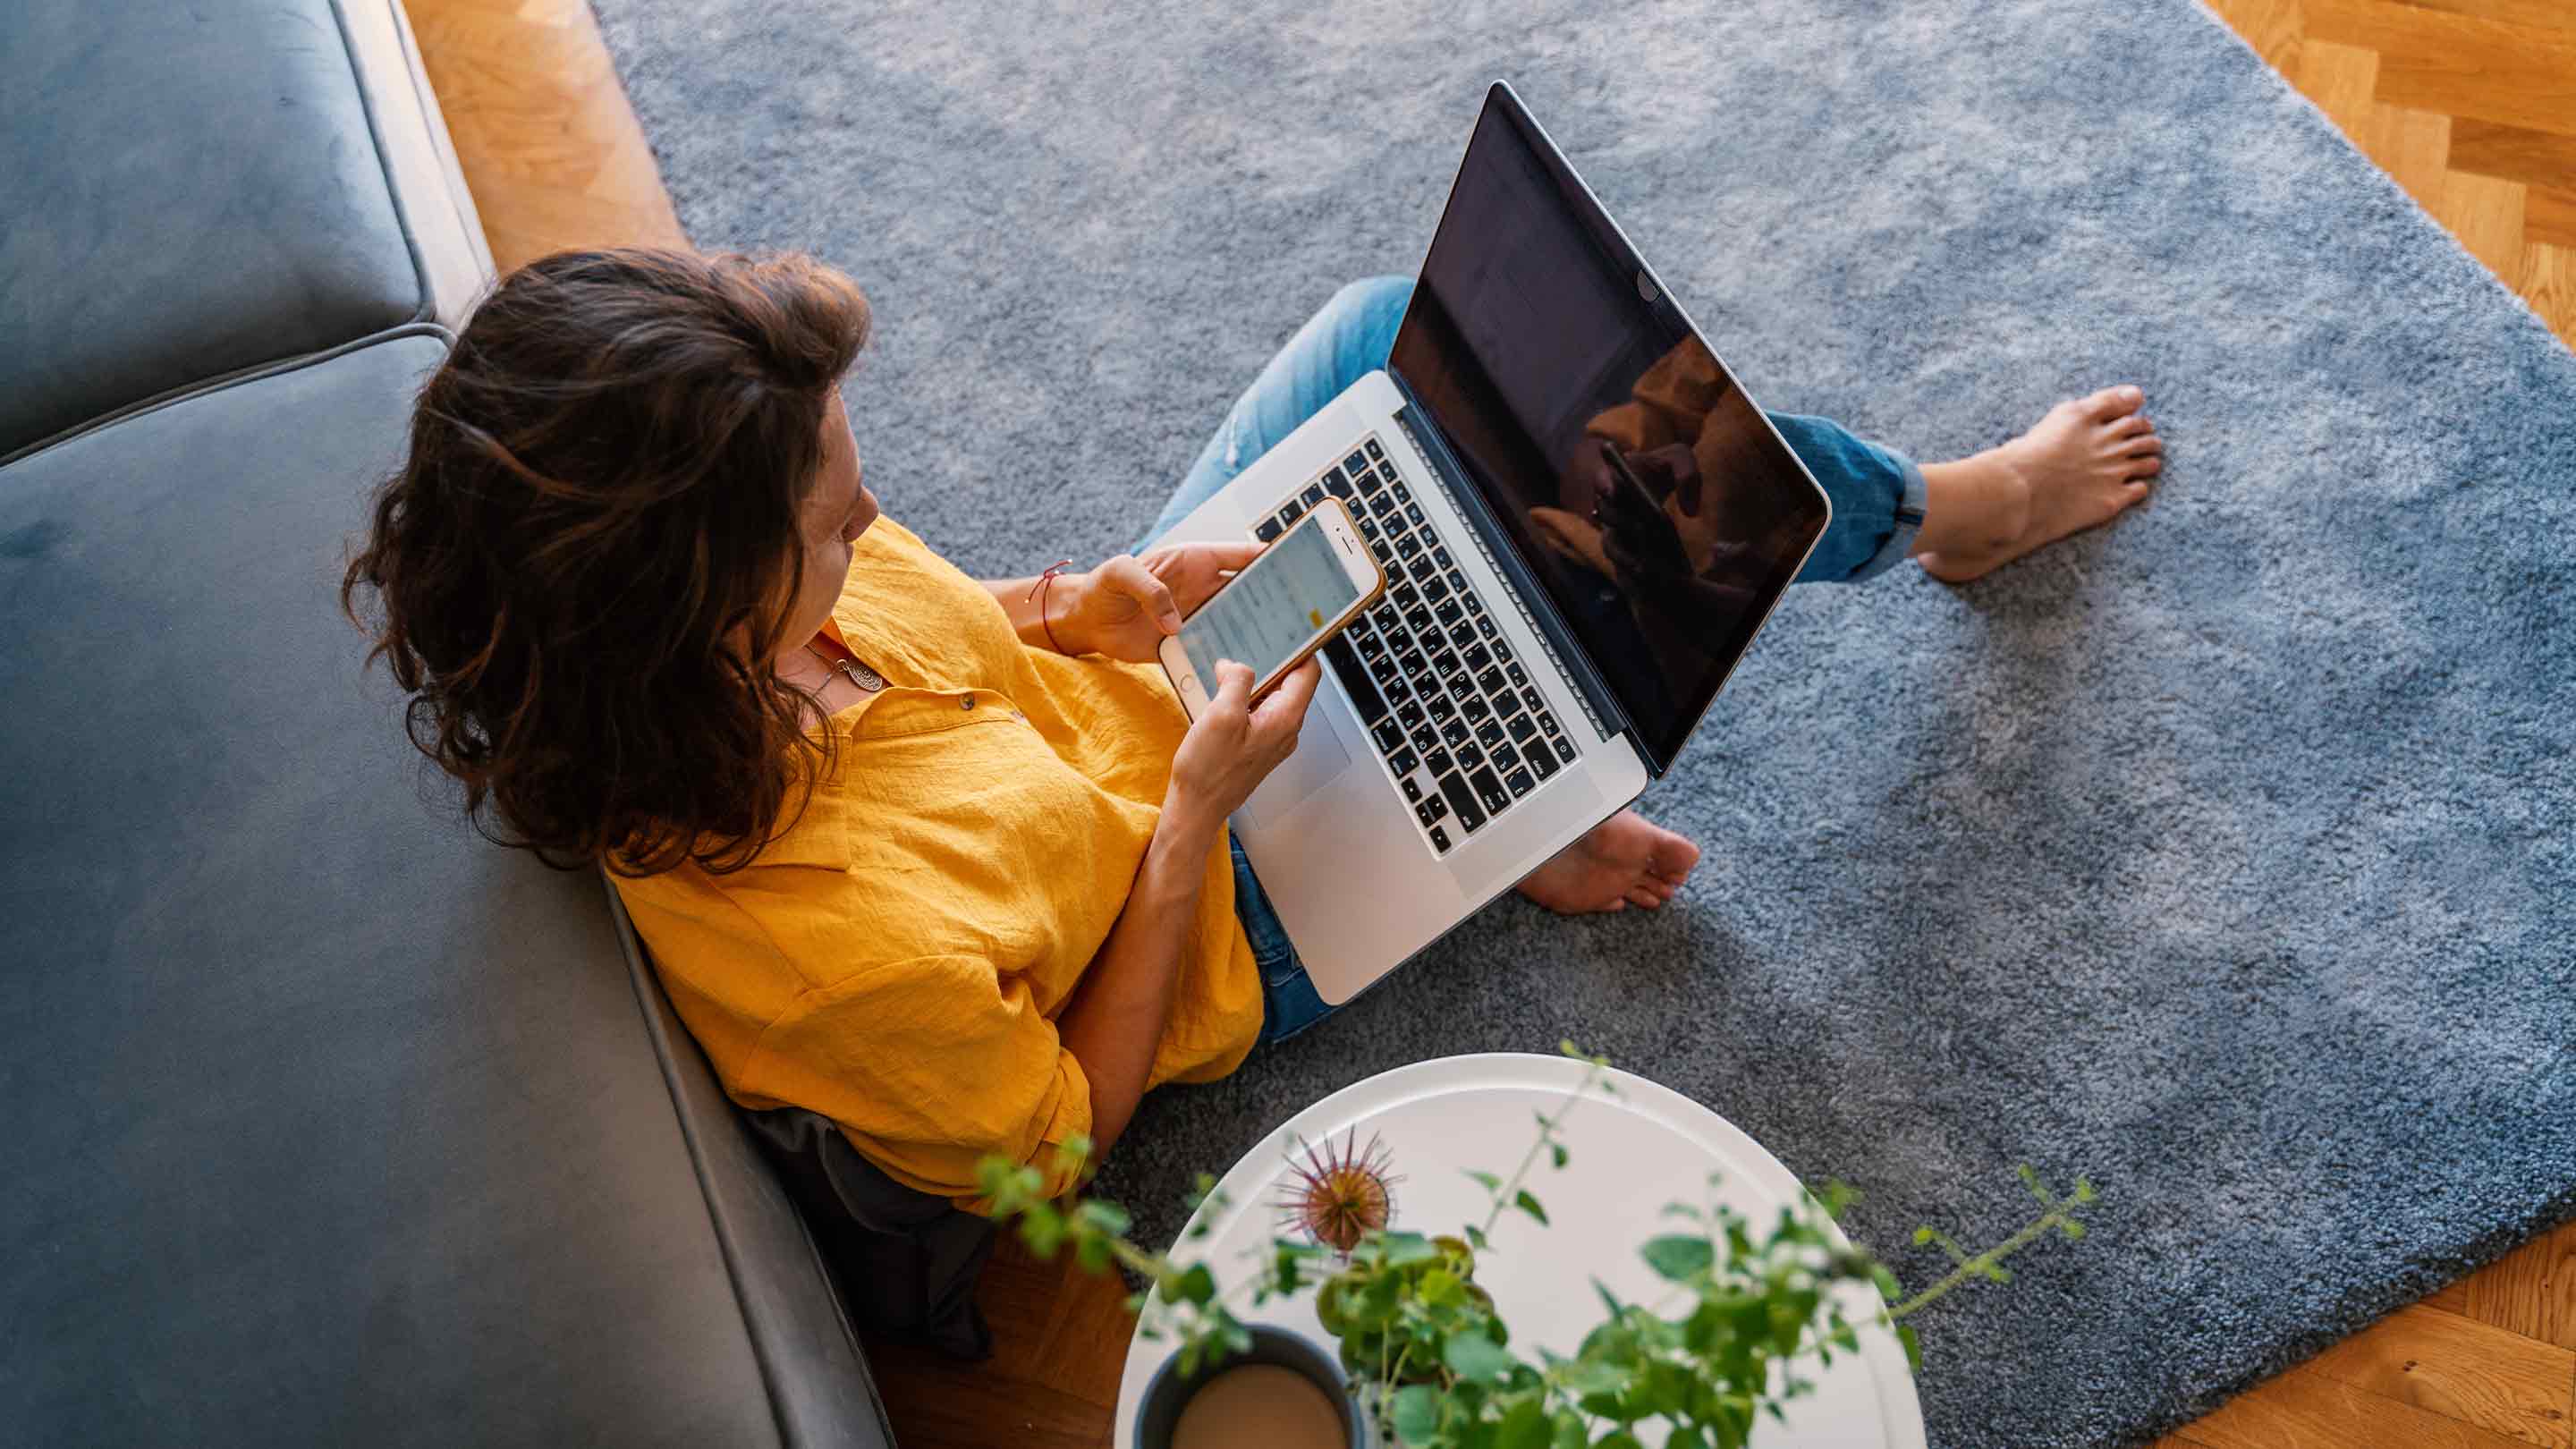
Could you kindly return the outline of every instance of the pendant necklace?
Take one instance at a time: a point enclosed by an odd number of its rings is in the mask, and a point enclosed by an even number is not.
[[[853,658],[835,660],[810,644],[805,646],[829,671],[841,675],[861,691],[870,694],[883,690],[886,686],[885,678],[875,670]]]

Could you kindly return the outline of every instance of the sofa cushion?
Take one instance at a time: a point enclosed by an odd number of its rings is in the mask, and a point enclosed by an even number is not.
[[[884,1442],[854,1350],[791,1219],[736,1190],[724,1211],[766,1218],[765,1239],[724,1230],[699,1179],[744,1143],[693,1154],[597,877],[556,872],[467,831],[403,739],[390,683],[360,669],[365,642],[337,612],[334,589],[371,480],[391,463],[411,390],[444,346],[437,336],[404,336],[184,399],[0,467],[0,944],[0,1326],[0,1439],[33,1443],[678,1445]],[[841,1341],[784,1352],[750,1325],[785,1318]],[[757,1302],[737,1287],[736,1251],[765,1255]]]
[[[342,344],[426,314],[423,285],[391,195],[339,18],[329,0],[262,0],[256,4],[168,5],[72,0],[10,0],[0,31],[0,135],[8,139],[0,186],[0,410],[0,458],[115,410],[208,378]]]

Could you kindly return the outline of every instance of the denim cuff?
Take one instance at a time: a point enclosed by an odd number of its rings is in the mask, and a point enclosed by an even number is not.
[[[1926,511],[1928,493],[1926,481],[1919,465],[1910,458],[1885,450],[1900,463],[1903,481],[1902,495],[1895,509],[1892,530],[1875,554],[1848,576],[1850,582],[1860,582],[1880,574],[1898,562],[1911,557]]]

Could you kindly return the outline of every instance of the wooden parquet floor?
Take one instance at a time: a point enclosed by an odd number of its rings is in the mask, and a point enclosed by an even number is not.
[[[2573,344],[2576,340],[2576,0],[2212,0],[2213,8]],[[2171,1449],[2576,1449],[2576,1224],[2569,1225],[2265,1383],[2159,1444]],[[409,0],[416,31],[498,263],[505,269],[562,246],[687,243],[601,41],[586,0]],[[1129,1323],[1114,1285],[1028,1260],[1004,1245],[981,1291],[999,1341],[992,1362],[967,1368],[900,1345],[874,1345],[871,1359],[905,1449],[1096,1449],[1107,1442]]]
[[[2562,339],[2576,346],[2576,0],[2208,0],[2209,6],[2499,277],[2521,294]]]

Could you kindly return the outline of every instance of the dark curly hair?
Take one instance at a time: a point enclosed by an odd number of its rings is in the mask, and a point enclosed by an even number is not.
[[[802,729],[810,699],[760,666],[776,652],[803,570],[798,514],[821,468],[823,408],[869,336],[870,307],[852,281],[813,259],[622,249],[557,253],[512,272],[479,307],[415,404],[405,460],[375,498],[371,533],[344,576],[340,599],[408,695],[407,729],[417,748],[465,786],[465,812],[485,835],[567,869],[602,861],[623,874],[652,874],[691,860],[714,872],[741,868],[774,836],[802,779],[829,757]],[[373,591],[377,618],[360,615],[361,591]]]

